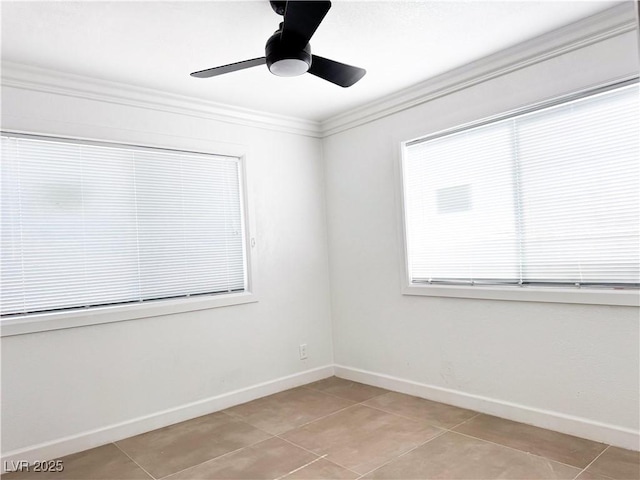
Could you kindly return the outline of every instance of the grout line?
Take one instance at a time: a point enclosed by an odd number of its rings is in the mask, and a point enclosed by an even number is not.
[[[164,476],[159,478],[165,479],[171,476],[185,471],[195,467],[200,466],[212,461],[217,460],[224,457],[240,451],[250,446],[257,445],[253,444],[243,447],[239,448],[216,457],[212,458],[200,463],[195,464],[175,472],[169,474]],[[261,442],[256,442],[259,443]]]
[[[449,432],[454,433],[452,429],[456,428],[461,425],[483,414],[477,412],[475,415],[466,420],[455,425],[450,428],[444,428],[431,425],[437,428],[440,428],[441,432],[424,442],[397,456],[380,466],[373,469],[359,476],[356,480],[359,480],[365,476],[379,469],[404,456],[410,453],[414,450],[432,441]],[[402,416],[402,418],[410,418]],[[392,413],[388,412],[384,411],[387,413]]]
[[[473,416],[468,419],[461,422],[447,429],[449,431],[454,431],[454,429],[472,420],[481,415],[483,414],[481,413],[475,413],[477,414]]]
[[[574,477],[574,480],[587,470],[592,464],[610,448],[610,445],[607,445],[605,449],[599,454],[583,469]]]
[[[421,418],[415,417],[411,417],[394,412],[389,411],[379,407],[366,404],[365,402],[360,405],[389,414],[405,419],[413,421],[425,422],[429,425],[440,429],[449,431],[450,430],[457,427],[478,416],[480,413],[475,414],[474,416],[455,425],[451,427],[447,427],[435,424],[427,420]]]
[[[317,382],[311,382],[313,383],[303,385],[297,388],[304,388],[312,391],[321,393],[345,400],[355,402],[355,404],[361,404],[374,398],[391,393],[393,393],[393,391],[385,389],[384,388],[353,381],[345,379],[341,379],[353,383],[357,385],[361,385],[373,388],[384,390],[384,392],[375,395],[362,401],[358,402],[354,400],[335,394],[328,392],[315,388],[308,386]],[[335,378],[340,378],[339,376]]]
[[[405,419],[415,421],[422,421],[434,427],[442,430],[451,431],[456,428],[472,420],[483,413],[468,410],[475,413],[473,416],[461,422],[450,427],[447,427],[433,423],[428,420],[416,417],[411,417],[387,410],[381,407],[369,405],[365,402],[360,402],[360,405],[380,411],[389,414]],[[458,407],[450,406],[453,408],[460,408]],[[448,406],[448,404],[442,404]]]
[[[212,412],[215,413],[222,413],[227,416],[233,419],[237,419],[238,417],[231,413],[230,413],[226,411],[230,409],[228,408],[226,408],[228,409],[220,410],[217,412]],[[232,407],[229,408],[233,408],[234,407]],[[241,403],[240,405],[242,405]]]
[[[400,455],[395,457],[384,464],[358,477],[358,480],[392,462],[406,455],[412,451],[447,433],[452,433],[464,436],[505,448],[521,453],[527,454],[547,461],[551,461],[576,469],[581,468],[572,465],[529,452],[504,445],[453,430],[466,423],[483,414],[478,412],[476,415],[460,423],[445,429],[439,426],[443,431],[428,440]],[[607,445],[606,448],[583,469],[572,479],[574,480],[590,466],[611,446]],[[400,415],[394,414],[403,418],[408,418]],[[391,413],[384,410],[387,413]]]
[[[291,431],[327,417],[344,410],[358,404],[354,404],[332,413],[316,419],[312,420],[308,422],[276,434],[271,433],[256,426],[252,424],[246,420],[238,417],[231,417],[261,431],[262,432],[271,436],[271,438],[278,438],[294,446],[302,449],[318,457],[318,454],[281,436]],[[324,458],[325,454],[322,458]],[[351,472],[354,473],[358,472]]]
[[[285,438],[276,435],[276,437],[296,447],[306,451],[307,452],[312,454],[317,457],[322,458],[326,457],[329,454],[320,455],[317,453],[293,442]]]
[[[443,430],[427,440],[423,442],[395,457],[389,460],[383,464],[370,470],[359,476],[356,480],[359,480],[365,476],[381,468],[410,453],[415,450],[447,433],[449,430]]]
[[[347,409],[360,404],[353,404],[337,411],[315,419],[296,427],[284,431],[277,434],[273,434],[262,429],[239,417],[231,417],[240,421],[269,435],[273,438],[278,438],[296,447],[306,451],[318,457],[318,454],[296,443],[281,436],[291,431],[319,420],[323,419]],[[331,459],[331,462],[338,466],[343,468],[353,474],[358,475],[358,473]],[[323,458],[329,454],[326,454],[319,458]],[[294,472],[290,472],[288,475]]]
[[[280,480],[287,476],[292,474],[303,469],[312,464],[326,457],[329,454],[325,454],[325,455],[319,457],[306,464],[299,467],[281,476],[276,478],[275,480]]]
[[[305,387],[302,387],[310,391],[331,397],[341,399],[339,400],[354,402],[351,404],[355,405],[361,403],[354,400],[343,397],[335,394],[314,389]]]
[[[204,461],[190,466],[178,471],[171,473],[160,478],[165,479],[169,477],[193,468],[222,458],[238,452],[245,449],[249,448],[271,439],[274,438],[273,434],[270,438],[264,439],[244,446],[215,457],[209,459]],[[157,479],[155,480],[161,480]]]
[[[314,419],[294,427],[279,433],[274,436],[279,436],[289,432],[296,429],[304,427],[312,423],[322,420],[326,418],[344,411],[360,404],[352,404],[328,414]]]
[[[363,406],[408,420],[415,421],[425,421],[419,418],[414,418],[388,411],[383,408],[366,404],[370,400],[394,392],[387,391],[359,402],[310,387],[306,384],[295,388],[302,388],[353,403],[335,411],[301,424],[279,433],[275,434],[256,426],[246,419],[234,413],[230,413],[225,410],[218,411],[234,420],[242,422],[266,434],[269,438],[261,440],[191,466],[161,478],[170,476],[209,462],[214,461],[258,444],[272,438],[277,438],[318,457],[310,462],[276,479],[281,480],[285,477],[306,467],[328,456],[328,453],[320,456],[316,453],[281,436],[291,431],[322,420],[356,406]],[[478,412],[473,416],[449,428],[442,427],[426,421],[429,425],[440,430],[436,435],[395,457],[381,465],[357,477],[358,480],[375,471],[410,453],[416,449],[434,440],[447,433],[453,433],[543,459],[547,461],[552,461],[576,469],[581,468],[540,455],[457,431],[455,429],[483,414]],[[604,449],[584,468],[579,471],[574,480],[585,471],[603,454],[609,449],[611,445],[606,445]],[[113,444],[154,480],[158,480],[147,471],[114,442]],[[354,474],[359,475],[358,473],[332,460],[330,461],[335,464]]]
[[[366,404],[370,400],[394,392],[390,391],[386,391],[382,393],[353,404],[324,416],[320,417],[281,433],[274,435],[281,439],[312,454],[317,455],[316,453],[307,449],[306,448],[280,436],[290,431],[310,424],[321,420],[355,406],[361,406],[366,407],[408,420],[413,421],[420,421],[420,419],[405,416]],[[429,425],[440,430],[437,434],[427,440],[396,457],[391,459],[382,465],[357,477],[359,479],[364,476],[427,443],[461,425],[482,414],[478,412],[471,417],[449,428],[441,427],[428,422]],[[343,397],[311,388],[307,384],[297,388],[305,388],[309,390],[345,400],[350,400]],[[354,474],[359,475],[358,473],[331,459],[331,462],[341,467]],[[325,454],[322,458],[329,454]]]
[[[340,399],[344,401],[349,401],[353,402],[354,405],[361,403],[351,399],[344,397],[338,395],[333,393],[327,392],[313,388],[304,385],[299,388],[304,388],[313,392],[318,393]]]
[[[482,438],[455,430],[455,429],[481,415],[487,415],[489,414],[477,413],[475,416],[448,429],[448,431],[482,441],[530,455],[550,461],[556,462],[569,467],[579,469],[580,467],[572,465],[541,455],[506,445],[498,443]],[[576,476],[574,480],[601,456],[610,446],[610,445],[605,444],[605,448],[580,472]]]
[[[302,449],[314,455],[318,456],[318,454],[296,443],[285,438],[281,437],[278,434],[276,437],[294,446]],[[331,459],[330,462],[348,471],[357,475],[359,475],[358,473],[335,461],[335,460]],[[316,461],[329,455],[330,454],[326,453],[318,458]]]
[[[424,420],[416,418],[409,417],[404,415],[393,412],[388,411],[382,408],[375,406],[368,405],[364,403],[361,403],[362,406],[384,413],[391,415],[396,416],[403,419],[415,421],[424,421]],[[428,422],[430,426],[433,426],[442,429],[446,429],[442,427],[439,427]]]
[[[548,461],[552,461],[575,469],[581,469],[578,466],[565,463],[548,457],[495,442],[479,437],[457,431],[455,429],[481,415],[487,415],[479,412],[472,417],[464,421],[449,428],[447,428],[431,424],[433,426],[444,430],[448,432],[459,434],[464,436],[482,441],[519,452],[534,456]],[[376,406],[367,405],[366,403],[361,402],[362,405],[407,419],[414,420],[420,420],[418,419],[409,417],[393,412],[388,411]],[[583,469],[579,472],[573,480],[574,480],[602,455],[610,446],[605,444],[605,449],[601,452]],[[403,454],[396,458],[405,455]]]
[[[329,454],[327,453],[320,456],[316,453],[306,448],[305,447],[285,438],[276,435],[276,437],[298,448],[300,448],[314,455],[319,456],[319,458],[313,461],[316,461],[322,458],[328,457]],[[329,460],[327,460],[336,465],[354,474],[359,475],[358,473],[337,462],[333,459]]]
[[[125,451],[115,442],[113,442],[113,445],[119,450],[133,462],[148,475],[149,475],[150,478],[155,480],[156,478],[149,472],[137,462]]]
[[[477,440],[491,444],[521,453],[523,453],[535,457],[561,464],[565,466],[570,467],[574,469],[581,469],[578,466],[572,465],[541,455],[502,444],[468,434],[457,431],[450,431],[450,433],[460,435]],[[607,444],[607,448],[609,447]]]
[[[352,400],[332,394],[309,388],[305,385],[291,388],[277,393],[282,393],[299,388],[303,388],[318,393],[345,401],[353,402],[350,404],[340,409],[309,421],[291,428],[283,432],[276,434],[271,433],[261,429],[263,432],[276,436],[286,432],[306,425],[344,410],[353,406],[358,405],[363,402],[356,402]],[[242,421],[256,428],[259,428],[238,414],[234,413],[230,413],[222,410],[219,412],[222,412],[234,419]],[[260,400],[267,397],[261,397],[244,404]]]
[[[230,416],[233,420],[241,422],[264,433],[272,438],[277,436],[277,434],[272,433],[265,430],[251,423],[245,419],[240,417]],[[265,440],[260,441],[250,445],[256,445],[254,444],[259,443]]]
[[[296,443],[281,436],[282,435],[299,427],[295,427],[289,430],[287,430],[278,434],[273,434],[262,429],[256,426],[241,418],[231,417],[240,421],[269,435],[273,438],[278,438],[284,441],[313,455],[320,458],[313,460],[310,464],[315,462],[320,459],[324,458],[328,456],[328,454],[323,454],[325,455],[320,456],[316,453]],[[340,410],[319,418],[306,423],[300,426],[308,425],[308,424],[327,417],[339,412],[340,411],[345,410],[359,404],[355,404],[346,407]],[[358,475],[358,473],[351,470],[343,465],[338,463],[331,459],[331,463],[343,468],[349,472]],[[304,466],[286,474],[289,475],[294,472],[299,470],[299,469],[304,467]],[[213,460],[221,457],[217,457],[211,460]],[[243,448],[236,450],[235,451],[241,450]],[[255,443],[251,445],[256,445]],[[228,453],[233,453],[232,451]],[[267,440],[262,440],[265,441]],[[261,442],[256,442],[259,443]],[[247,447],[242,447],[245,448]]]

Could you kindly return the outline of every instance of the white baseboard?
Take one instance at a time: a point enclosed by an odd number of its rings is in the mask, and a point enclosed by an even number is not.
[[[519,422],[528,424],[636,451],[640,450],[640,432],[622,427],[603,423],[579,417],[564,414],[464,392],[420,383],[405,379],[344,366],[334,365],[335,375],[342,378],[407,394],[472,410]]]
[[[2,454],[2,467],[22,461],[34,462],[57,458],[99,446],[214,412],[282,391],[335,375],[347,379],[500,417],[632,450],[640,450],[640,432],[583,418],[545,410],[496,399],[416,382],[410,380],[339,365],[327,365],[201,400],[116,424],[12,451]]]
[[[126,438],[221,410],[259,398],[332,376],[334,372],[332,364],[298,373],[180,406],[86,432],[19,449],[2,454],[2,469],[4,473],[6,465],[16,464],[20,461],[26,461],[30,463],[52,459],[89,449]]]

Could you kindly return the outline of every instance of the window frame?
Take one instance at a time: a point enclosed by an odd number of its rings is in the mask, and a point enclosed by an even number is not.
[[[396,174],[397,198],[399,223],[398,227],[401,252],[401,295],[444,297],[475,299],[580,304],[631,306],[640,306],[640,290],[633,288],[623,288],[596,286],[582,286],[578,287],[531,285],[502,285],[484,284],[466,285],[455,283],[448,284],[444,283],[432,284],[412,283],[410,274],[407,241],[407,223],[405,201],[406,146],[422,142],[536,111],[639,82],[639,77],[634,75],[604,84],[555,97],[460,125],[412,138],[396,138],[395,143],[397,147]]]
[[[0,320],[0,337],[87,326],[140,319],[257,302],[259,298],[257,294],[257,254],[253,203],[250,193],[248,167],[251,155],[245,145],[212,143],[205,145],[199,144],[196,150],[184,148],[184,143],[179,141],[174,144],[168,139],[161,137],[159,143],[133,143],[27,132],[2,129],[0,134],[14,137],[46,140],[79,144],[149,150],[160,150],[174,152],[232,157],[238,160],[243,223],[245,234],[244,245],[245,261],[246,289],[242,292],[206,294],[190,297],[150,300],[134,303],[128,303],[10,316]]]

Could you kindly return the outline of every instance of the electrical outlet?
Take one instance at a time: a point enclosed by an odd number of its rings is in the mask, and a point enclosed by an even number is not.
[[[307,359],[308,357],[307,348],[307,344],[300,344],[299,347],[299,355],[301,360]]]

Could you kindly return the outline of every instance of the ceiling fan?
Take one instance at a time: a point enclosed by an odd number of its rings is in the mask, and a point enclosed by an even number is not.
[[[272,74],[285,77],[299,76],[307,72],[342,87],[350,87],[361,79],[365,75],[366,70],[345,64],[316,55],[311,54],[309,41],[331,7],[331,1],[281,1],[271,0],[270,4],[275,12],[284,17],[284,21],[280,24],[278,29],[268,40],[265,47],[265,56],[217,67],[207,69],[191,73],[192,77],[206,78],[266,64]]]

